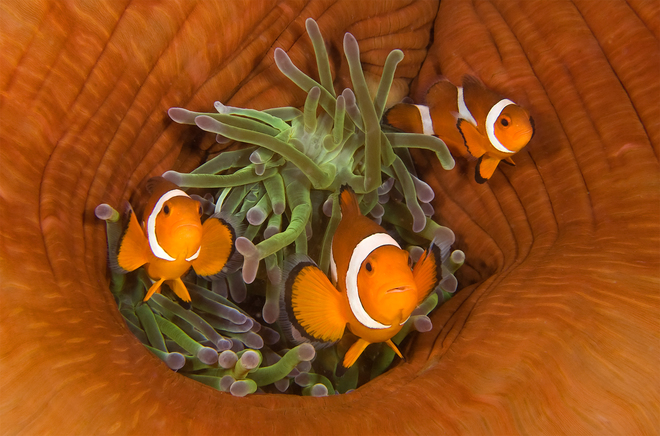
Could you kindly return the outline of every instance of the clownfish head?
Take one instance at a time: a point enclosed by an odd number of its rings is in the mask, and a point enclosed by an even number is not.
[[[412,262],[408,252],[396,246],[386,245],[378,248],[373,251],[365,258],[360,267],[357,282],[360,295],[365,311],[374,319],[382,324],[394,326],[405,322],[417,304],[417,289],[412,272]]]
[[[508,104],[503,108],[493,124],[494,135],[502,146],[503,146],[510,152],[517,152],[523,148],[529,142],[533,135],[534,131],[534,126],[533,121],[525,109],[515,104]]]
[[[160,248],[172,259],[185,259],[191,261],[195,259],[199,253],[202,239],[202,228],[201,217],[203,210],[200,203],[178,190],[172,190],[164,194],[158,201],[149,216],[145,224],[150,244],[155,255],[162,254],[157,252]]]

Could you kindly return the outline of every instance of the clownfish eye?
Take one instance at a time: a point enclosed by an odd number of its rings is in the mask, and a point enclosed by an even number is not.
[[[368,272],[372,272],[373,268],[371,264],[372,263],[367,262],[365,266],[365,267]]]
[[[507,117],[503,117],[500,121],[501,125],[505,127],[507,127],[510,123],[510,119]]]
[[[165,215],[169,215],[170,211],[170,209],[168,205],[166,203],[163,208],[163,213],[164,211]]]

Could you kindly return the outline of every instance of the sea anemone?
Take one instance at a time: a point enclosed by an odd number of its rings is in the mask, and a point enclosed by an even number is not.
[[[0,8],[0,162],[0,289],[1,431],[10,434],[313,434],[420,434],[657,433],[660,418],[658,376],[660,200],[659,3],[644,1],[459,1],[337,1],[237,2],[70,2],[50,1],[2,2]],[[394,83],[418,102],[420,92],[441,74],[455,81],[468,72],[530,110],[539,128],[532,142],[517,156],[515,168],[499,168],[486,185],[475,185],[464,161],[457,159],[455,170],[445,172],[430,153],[412,153],[420,177],[434,189],[435,220],[456,232],[455,246],[470,255],[457,274],[462,290],[432,314],[433,330],[415,337],[405,362],[350,394],[315,398],[286,395],[251,395],[238,399],[173,372],[142,345],[128,329],[109,290],[105,225],[93,215],[97,204],[142,204],[146,179],[170,169],[192,171],[216,145],[210,134],[171,122],[166,111],[174,105],[204,111],[215,98],[237,107],[302,106],[305,96],[282,77],[272,60],[273,47],[282,47],[303,71],[315,71],[303,25],[306,17],[315,17],[328,43],[331,66],[343,89],[349,75],[340,50],[343,34],[349,30],[359,42],[364,70],[378,77],[390,49],[401,48],[405,54]]]
[[[303,388],[303,394],[324,395],[335,392],[333,382],[343,392],[356,388],[359,381],[379,376],[391,363],[395,355],[389,347],[381,347],[370,353],[372,364],[365,367],[363,376],[356,370],[337,375],[338,356],[326,350],[313,366],[305,365],[298,371],[297,348],[290,351],[279,341],[282,328],[278,323],[275,331],[259,323],[255,317],[273,325],[280,317],[283,260],[292,254],[311,255],[325,273],[329,274],[332,239],[341,218],[338,195],[342,186],[350,186],[361,198],[361,212],[388,227],[407,244],[415,263],[430,242],[439,248],[443,274],[436,293],[430,294],[392,340],[398,345],[410,331],[431,331],[430,311],[456,291],[457,283],[454,273],[466,259],[462,251],[449,251],[455,237],[451,230],[432,221],[434,191],[416,175],[409,149],[416,148],[432,150],[445,170],[454,168],[454,161],[444,143],[436,137],[382,130],[381,121],[397,64],[404,58],[400,50],[391,51],[385,62],[382,76],[372,99],[362,68],[357,41],[352,34],[346,32],[343,43],[355,92],[348,87],[336,96],[326,47],[316,22],[308,17],[306,27],[314,48],[320,78],[318,82],[298,69],[282,49],[274,50],[275,62],[282,73],[308,94],[302,111],[293,107],[272,108],[262,111],[232,107],[215,102],[216,113],[195,113],[182,108],[170,108],[169,115],[177,123],[195,125],[217,135],[218,142],[236,141],[245,145],[233,151],[224,151],[189,173],[166,171],[164,177],[182,188],[221,188],[205,198],[195,194],[207,215],[220,214],[236,217],[236,222],[246,221],[246,227],[235,246],[243,257],[242,270],[207,282],[190,274],[186,286],[193,297],[192,308],[184,309],[161,295],[153,295],[146,306],[141,301],[151,283],[141,270],[139,280],[126,280],[120,273],[113,274],[113,292],[130,330],[171,368],[211,386],[241,396],[278,381],[280,392],[288,389],[287,375]],[[116,255],[121,226],[118,212],[105,203],[95,209],[96,216],[107,221],[109,257]],[[264,297],[263,309],[251,314],[236,306],[253,295]],[[265,260],[265,280],[247,290],[246,286],[256,279],[260,260]],[[261,368],[263,345],[274,365]],[[241,364],[245,356],[255,356],[248,372]],[[305,363],[315,358],[313,351],[306,351]],[[274,370],[289,361],[288,371]]]

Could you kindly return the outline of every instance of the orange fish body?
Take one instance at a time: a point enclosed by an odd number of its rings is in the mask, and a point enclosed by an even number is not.
[[[479,158],[474,176],[477,182],[483,183],[490,178],[501,160],[513,165],[512,156],[523,148],[531,139],[534,133],[534,122],[525,109],[489,90],[476,78],[466,75],[460,88],[442,79],[430,87],[426,97],[427,106],[402,103],[395,105],[386,113],[384,122],[400,130],[413,133],[421,133],[436,136],[443,140],[454,155]]]
[[[402,327],[413,311],[435,287],[441,278],[440,257],[439,250],[433,244],[412,269],[408,252],[400,248],[398,244],[383,228],[360,213],[357,199],[350,188],[342,188],[340,195],[342,217],[333,239],[331,269],[334,286],[311,259],[298,257],[287,265],[282,282],[284,286],[283,301],[291,328],[290,337],[297,341],[337,341],[343,336],[346,325],[359,339],[346,353],[343,364],[346,368],[352,366],[369,343],[385,342],[401,357],[401,353],[390,340]]]
[[[148,300],[154,292],[159,292],[162,284],[166,282],[183,301],[190,301],[190,296],[181,278],[192,266],[198,275],[210,277],[220,273],[233,253],[236,235],[233,227],[220,217],[214,215],[201,224],[202,207],[199,202],[191,198],[174,184],[158,176],[150,180],[148,186],[152,192],[144,211],[142,225],[139,224],[134,212],[129,205],[128,216],[128,225],[120,241],[117,263],[124,271],[132,271],[144,265],[147,273],[154,282],[146,294],[144,301]]]

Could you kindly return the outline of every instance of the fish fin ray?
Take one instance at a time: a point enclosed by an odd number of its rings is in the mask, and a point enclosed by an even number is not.
[[[339,340],[343,335],[347,321],[341,303],[341,294],[330,282],[327,277],[308,256],[297,254],[288,258],[285,263],[280,288],[281,307],[280,318],[283,323],[287,337],[294,342],[328,342],[333,343]]]
[[[126,228],[120,239],[117,259],[117,263],[120,268],[128,272],[132,271],[146,264],[149,260],[150,249],[148,241],[137,219],[133,210],[129,205],[126,213],[128,217],[128,223]]]
[[[202,241],[199,256],[191,262],[196,274],[202,277],[212,279],[224,274],[228,268],[224,267],[236,267],[228,261],[236,258],[235,242],[237,235],[235,228],[223,217],[218,214],[214,214],[205,221],[202,226]]]
[[[348,349],[345,355],[343,361],[342,365],[346,368],[350,368],[357,360],[366,348],[370,343],[364,339],[360,338]]]
[[[483,155],[478,161],[475,170],[475,180],[481,184],[486,182],[492,176],[500,161],[499,159],[492,157],[488,155]]]
[[[476,127],[468,121],[462,118],[458,118],[456,126],[463,139],[466,148],[470,155],[479,158],[485,154],[485,150],[480,144],[481,136]]]
[[[426,298],[436,287],[442,279],[442,270],[441,251],[439,247],[432,242],[430,246],[422,255],[420,259],[415,265],[413,269],[413,277],[418,290],[417,301],[417,305],[421,304]]]

